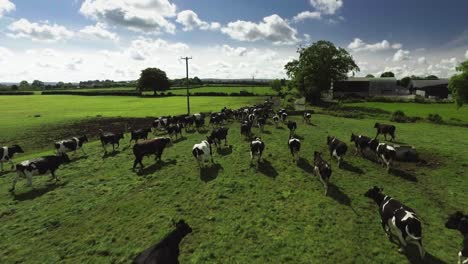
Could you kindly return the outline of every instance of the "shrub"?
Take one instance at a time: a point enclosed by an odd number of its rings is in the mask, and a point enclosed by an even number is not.
[[[34,95],[34,92],[17,91],[0,91],[0,95]]]
[[[438,114],[429,114],[427,118],[430,122],[434,123],[439,124],[443,123],[443,121],[442,117]]]
[[[410,118],[406,116],[404,112],[400,110],[396,110],[398,111],[393,112],[390,120],[394,122],[403,123],[407,122],[411,122],[411,120]]]

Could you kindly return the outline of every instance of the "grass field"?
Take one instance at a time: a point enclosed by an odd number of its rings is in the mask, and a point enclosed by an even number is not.
[[[377,185],[385,188],[385,193],[400,200],[417,211],[423,222],[423,234],[425,247],[428,253],[423,263],[455,263],[462,239],[457,232],[444,228],[444,220],[450,212],[468,209],[468,160],[466,128],[421,123],[397,124],[397,140],[417,147],[427,164],[397,164],[395,170],[388,174],[374,162],[352,155],[354,151],[351,147],[342,170],[338,169],[334,160],[329,197],[324,197],[322,184],[312,174],[311,159],[314,150],[326,153],[325,136],[332,134],[348,142],[351,131],[374,135],[373,123],[377,120],[340,118],[324,115],[313,115],[313,125],[303,125],[298,117],[298,134],[302,140],[302,158],[298,165],[292,163],[287,146],[288,130],[268,125],[262,137],[266,144],[265,161],[257,171],[249,165],[248,142],[239,136],[239,123],[229,124],[229,147],[214,154],[215,166],[200,173],[191,154],[192,145],[201,141],[207,135],[194,132],[186,134],[164,153],[162,163],[155,165],[150,157],[143,161],[147,168],[138,174],[131,171],[133,160],[127,136],[119,151],[105,156],[97,141],[86,145],[87,156],[72,155],[73,162],[65,165],[57,172],[62,181],[56,185],[48,181],[48,176],[33,179],[34,189],[23,186],[24,181],[18,184],[16,195],[8,194],[13,174],[9,173],[0,177],[0,239],[0,263],[127,263],[137,254],[158,241],[171,230],[171,220],[185,219],[194,229],[181,243],[180,263],[418,263],[416,252],[410,252],[408,256],[397,253],[397,247],[388,241],[380,225],[377,206],[362,195],[368,188]],[[77,119],[103,113],[111,115],[115,112],[80,100],[72,104],[85,113],[75,113]],[[115,115],[130,116],[146,116],[149,110],[139,101],[131,104],[132,108],[116,107]],[[61,103],[49,101],[50,119],[62,122],[63,117],[56,117],[63,112],[65,116],[75,118],[63,104],[63,111],[52,111],[51,107]],[[17,157],[16,161],[52,152],[30,153]],[[159,105],[151,111],[175,114]],[[35,103],[31,113],[48,108]],[[4,101],[1,110],[14,107],[10,102]],[[18,132],[25,123],[16,123]]]
[[[460,120],[466,123],[468,122],[468,107],[463,107],[457,110],[455,104],[446,103],[442,104],[426,104],[404,103],[394,103],[372,102],[367,102],[365,103],[356,103],[344,104],[347,106],[357,106],[377,108],[385,110],[392,112],[399,110],[403,111],[406,115],[411,116],[415,116],[425,118],[430,114],[438,114],[442,116],[444,120],[449,120],[451,119]]]

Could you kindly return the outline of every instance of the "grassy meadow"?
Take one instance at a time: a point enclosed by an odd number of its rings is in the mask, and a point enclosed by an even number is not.
[[[301,160],[297,165],[292,162],[287,145],[289,131],[284,127],[276,128],[270,123],[262,134],[255,128],[254,133],[261,136],[266,145],[263,164],[257,170],[249,164],[249,142],[240,136],[239,123],[229,123],[228,146],[214,152],[215,165],[200,172],[191,154],[192,145],[204,139],[209,131],[187,133],[163,154],[163,162],[155,165],[152,157],[142,160],[147,167],[139,173],[132,171],[133,157],[127,135],[118,151],[105,155],[96,141],[85,145],[86,155],[78,152],[71,163],[64,165],[57,173],[61,180],[57,185],[48,181],[48,176],[33,178],[34,190],[22,185],[25,181],[18,182],[15,196],[8,193],[14,172],[4,173],[0,178],[0,263],[128,263],[135,255],[157,242],[172,229],[171,220],[185,219],[194,230],[181,243],[180,263],[456,263],[462,239],[458,233],[443,226],[448,213],[468,208],[468,158],[466,128],[424,123],[397,124],[397,142],[415,145],[425,162],[414,164],[398,162],[389,175],[375,162],[354,155],[351,144],[342,169],[337,168],[334,159],[329,196],[324,197],[322,184],[312,173],[312,155],[315,150],[323,151],[326,160],[326,135],[335,135],[348,143],[351,132],[374,135],[373,123],[379,121],[388,124],[388,120],[342,118],[325,115],[313,115],[313,125],[302,124],[300,117],[293,117],[299,124],[297,133],[302,142]],[[34,136],[34,127],[26,128],[32,123],[37,126],[51,126],[72,120],[91,118],[97,115],[139,117],[184,113],[185,105],[183,98],[144,99],[136,98],[52,96],[0,98],[0,111],[11,111],[0,118],[3,124],[8,124],[8,132],[2,128],[0,138],[13,138],[23,129],[28,129],[30,136]],[[419,262],[416,250],[412,250],[406,255],[398,253],[397,246],[389,242],[381,228],[377,206],[362,194],[373,185],[383,187],[385,192],[416,210],[423,221],[423,241],[428,254],[423,262]],[[233,108],[252,103],[250,98],[209,98],[193,98],[194,111],[217,110],[226,105]],[[41,150],[16,157],[16,161],[53,152]],[[40,118],[29,117],[37,113],[43,114]]]

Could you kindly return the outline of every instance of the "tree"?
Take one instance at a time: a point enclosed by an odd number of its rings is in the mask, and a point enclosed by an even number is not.
[[[365,76],[367,77],[365,78],[375,78],[375,76],[371,74],[369,74]]]
[[[312,44],[308,47],[298,49],[299,59],[288,62],[285,67],[287,74],[302,95],[305,96],[306,100],[314,104],[319,104],[321,97],[321,92],[329,89],[332,81],[337,81],[346,79],[349,72],[359,71],[359,68],[354,61],[352,57],[345,49],[337,47],[332,43],[328,41],[321,40]]]
[[[280,93],[282,88],[281,82],[282,81],[277,79],[270,82],[271,89],[272,88],[275,92]]]
[[[434,75],[430,75],[425,78],[427,80],[438,80],[440,79],[436,76]]]
[[[386,72],[382,73],[380,77],[382,78],[387,77],[395,77],[395,76],[393,72]]]
[[[45,87],[44,83],[38,80],[34,80],[31,85],[31,86],[33,89],[37,89],[41,90]]]
[[[18,85],[15,84],[10,87],[12,91],[18,91],[19,88]]]
[[[57,83],[56,82],[56,86],[55,84],[56,88],[62,89],[60,88],[64,88],[65,85],[64,82],[60,81]]]
[[[456,66],[456,71],[460,73],[456,74],[450,78],[448,87],[452,94],[458,107],[460,107],[464,104],[468,103],[468,60],[466,60],[466,61],[462,63],[457,67]]]
[[[19,83],[19,88],[22,90],[29,90],[30,88],[30,84],[26,81],[24,80]]]
[[[141,92],[145,90],[153,90],[155,96],[157,91],[164,91],[170,88],[170,83],[165,72],[157,68],[148,68],[144,70],[143,70],[140,75],[137,86],[140,91]]]
[[[411,82],[411,78],[409,77],[405,77],[400,80],[400,85],[404,87],[408,87],[409,83]]]

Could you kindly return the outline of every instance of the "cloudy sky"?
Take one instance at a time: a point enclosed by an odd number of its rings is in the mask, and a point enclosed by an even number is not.
[[[166,71],[171,79],[185,76],[185,64],[178,58],[191,55],[190,74],[205,78],[285,78],[284,64],[297,56],[296,51],[298,47],[323,39],[333,41],[336,45],[346,48],[354,57],[361,69],[359,75],[374,74],[389,70],[393,71],[400,77],[411,74],[424,75],[434,74],[440,77],[447,77],[454,73],[454,67],[462,61],[468,59],[468,0],[441,1],[437,0],[243,0],[230,1],[207,0],[0,0],[0,82],[40,79],[44,81],[76,81],[92,79],[132,80],[137,78],[141,70],[147,67],[157,67]]]

